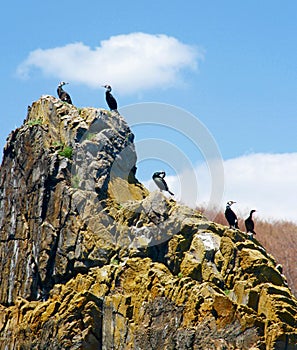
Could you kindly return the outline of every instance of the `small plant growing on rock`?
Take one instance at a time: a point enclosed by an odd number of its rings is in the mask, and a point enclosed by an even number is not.
[[[43,121],[40,119],[36,119],[28,121],[28,124],[29,126],[42,125]]]
[[[62,149],[64,145],[63,144],[62,142],[58,141],[54,141],[53,144],[53,146],[58,148]]]
[[[69,159],[72,159],[73,150],[71,146],[68,146],[64,145],[63,147],[58,153],[60,156],[65,157]]]
[[[57,149],[58,149],[58,154],[63,157],[65,157],[69,159],[72,159],[73,150],[71,146],[68,146],[63,143],[60,141],[55,141],[51,144]]]
[[[119,265],[119,260],[115,258],[112,258],[110,262],[111,265]]]
[[[96,134],[96,133],[89,132],[86,136],[86,140],[91,141],[95,138]]]

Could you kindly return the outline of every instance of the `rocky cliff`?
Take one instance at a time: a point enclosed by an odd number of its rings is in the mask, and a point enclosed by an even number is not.
[[[249,240],[243,232],[210,222],[198,212],[168,199],[159,192],[149,193],[136,178],[136,156],[133,142],[134,136],[121,115],[101,109],[88,108],[78,109],[50,96],[43,96],[30,107],[24,125],[10,134],[5,149],[1,168],[0,221],[0,349],[169,349],[297,349],[297,303],[273,257],[255,240]]]

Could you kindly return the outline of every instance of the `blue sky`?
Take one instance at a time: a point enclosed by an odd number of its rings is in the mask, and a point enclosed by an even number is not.
[[[110,82],[120,107],[137,103],[153,102],[169,104],[185,110],[197,117],[213,136],[221,153],[224,165],[234,162],[234,167],[225,167],[226,184],[223,200],[230,199],[237,200],[244,214],[247,207],[254,205],[252,196],[244,190],[245,182],[227,184],[247,156],[254,159],[250,164],[255,175],[251,180],[239,172],[238,176],[255,188],[255,198],[258,193],[257,169],[266,162],[271,163],[271,155],[276,155],[276,161],[265,178],[266,169],[262,169],[264,185],[273,176],[273,189],[254,202],[265,214],[297,220],[297,215],[292,208],[297,194],[297,186],[294,178],[285,177],[296,170],[297,88],[297,48],[296,44],[297,28],[297,2],[292,0],[284,2],[276,1],[168,1],[124,1],[100,2],[52,1],[48,3],[29,0],[21,3],[14,1],[4,3],[1,24],[1,43],[2,51],[0,69],[4,85],[1,95],[1,113],[0,148],[4,146],[6,138],[10,131],[21,124],[26,115],[27,106],[44,94],[56,95],[56,86],[61,79],[69,81],[67,88],[75,105],[79,107],[90,106],[106,108],[103,89],[99,85]],[[168,164],[167,170],[173,187],[179,174],[171,170],[176,165]],[[140,180],[147,181],[148,165],[139,169]],[[182,151],[195,163],[199,161],[190,148]],[[166,139],[168,133],[151,130],[152,134]],[[148,132],[139,130],[138,140],[147,136]],[[274,208],[270,206],[272,202],[279,202]],[[291,209],[289,216],[283,213]],[[231,193],[238,198],[230,198]],[[181,194],[180,199],[187,201]],[[66,57],[66,64],[61,57]]]

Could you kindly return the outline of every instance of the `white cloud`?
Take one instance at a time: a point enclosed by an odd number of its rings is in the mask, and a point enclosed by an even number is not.
[[[170,176],[166,178],[169,188],[176,194],[175,198],[190,206],[194,207],[203,203],[209,205],[210,193],[212,189],[219,193],[223,193],[221,202],[214,203],[224,211],[225,203],[229,200],[233,200],[237,202],[233,208],[237,212],[238,216],[247,217],[251,209],[257,209],[257,217],[265,219],[275,219],[297,221],[297,153],[275,154],[269,154],[259,153],[255,154],[246,155],[236,158],[223,161],[224,169],[224,174],[218,174],[225,177],[224,185],[224,189],[214,189],[211,184],[213,176],[209,170],[207,164],[203,164],[192,170],[197,179],[197,184],[192,181],[188,181],[189,175],[185,172],[176,176]],[[156,190],[154,185],[151,181],[146,183],[150,190]],[[193,201],[193,192],[198,191],[198,195]]]
[[[296,205],[297,193],[297,181],[296,177],[297,171],[297,153],[277,154],[263,154],[253,154],[225,161],[224,165],[225,169],[225,200],[232,199],[238,202],[238,210],[246,213],[248,209],[257,209],[259,217],[282,219],[289,219],[297,222],[297,209]]]
[[[157,87],[166,87],[171,86],[181,79],[180,72],[184,69],[196,70],[199,59],[204,59],[204,50],[184,44],[173,37],[165,35],[153,35],[139,32],[124,35],[112,36],[107,40],[101,41],[99,47],[91,48],[80,42],[50,49],[38,49],[31,52],[25,61],[19,65],[17,72],[20,77],[29,77],[32,68],[38,68],[45,74],[59,79],[86,84],[91,87],[97,87],[106,83],[113,85],[119,92],[126,93]]]

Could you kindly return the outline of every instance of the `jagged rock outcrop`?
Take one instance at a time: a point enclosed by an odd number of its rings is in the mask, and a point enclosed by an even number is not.
[[[136,156],[133,142],[134,136],[121,115],[101,109],[88,108],[78,109],[50,96],[44,96],[32,105],[23,126],[11,133],[8,139],[1,168],[0,243],[0,349],[239,349],[295,349],[297,345],[297,303],[275,261],[256,240],[250,241],[244,233],[210,222],[198,212],[168,199],[159,192],[150,193],[136,180]]]
[[[108,213],[107,201],[108,191],[113,192],[113,177],[125,183],[121,192],[122,196],[128,195],[130,199],[139,199],[145,196],[146,191],[130,172],[137,161],[132,141],[134,136],[121,116],[113,115],[106,111],[87,108],[79,110],[47,95],[34,104],[23,126],[10,135],[5,149],[1,173],[1,206],[0,210],[1,240],[1,269],[0,302],[6,305],[12,304],[17,296],[32,300],[45,297],[55,283],[65,281],[78,272],[93,266],[101,266],[107,263],[118,248],[115,237],[110,233],[115,230],[116,223]],[[124,163],[117,161],[123,154],[127,156]]]

